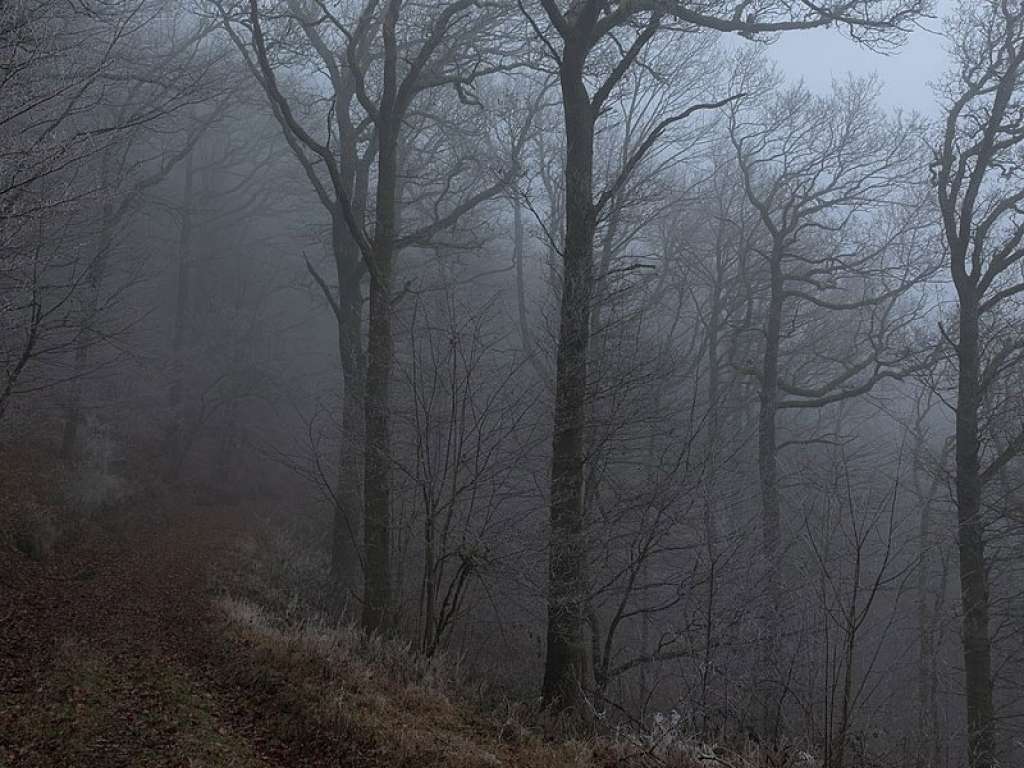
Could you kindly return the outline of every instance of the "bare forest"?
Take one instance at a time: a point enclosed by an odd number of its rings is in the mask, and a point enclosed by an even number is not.
[[[0,0],[0,711],[0,766],[606,765],[843,768],[1010,768],[1024,761],[1024,1],[1006,0],[504,0]],[[895,55],[925,25],[942,38],[946,68],[929,73],[931,112],[904,111],[885,98],[882,77],[854,71],[818,90],[774,64],[772,45],[829,30],[879,57]]]

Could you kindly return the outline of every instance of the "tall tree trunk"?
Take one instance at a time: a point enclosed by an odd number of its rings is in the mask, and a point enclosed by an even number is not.
[[[980,465],[979,415],[982,395],[980,349],[979,297],[973,286],[959,285],[959,335],[957,350],[959,368],[955,447],[960,582],[963,614],[963,644],[969,759],[970,768],[992,768],[995,764],[995,727],[991,652],[989,630],[989,589],[984,546],[984,526],[982,518],[982,481]]]
[[[714,665],[715,607],[718,552],[718,518],[720,510],[718,480],[718,465],[721,449],[719,445],[721,404],[720,367],[721,280],[715,279],[707,329],[708,361],[708,397],[707,446],[705,458],[707,468],[704,482],[705,488],[703,511],[705,546],[708,559],[708,579],[705,612],[704,646],[702,650],[703,659],[700,676],[700,703],[704,728],[709,731],[712,726],[709,716],[710,706],[709,694]]]
[[[364,496],[364,542],[366,565],[361,625],[370,633],[386,628],[391,597],[390,548],[390,488],[391,450],[389,428],[389,392],[392,349],[391,314],[392,263],[396,237],[398,165],[397,63],[398,57],[396,29],[400,3],[396,0],[390,0],[381,26],[384,46],[384,75],[379,117],[377,121],[379,146],[374,239],[371,253],[367,358],[364,407],[365,419]]]
[[[435,511],[431,505],[426,505],[424,511],[424,556],[422,594],[423,628],[421,643],[421,650],[429,655],[436,650],[438,617],[437,606],[438,593],[436,551]]]
[[[364,414],[365,363],[362,345],[362,299],[360,259],[358,249],[342,216],[338,213],[334,218],[334,249],[339,285],[336,315],[343,387],[341,437],[332,532],[331,573],[335,583],[354,586],[360,583],[364,568],[363,558],[359,548],[363,507],[362,486],[362,453],[365,445]]]
[[[593,250],[597,216],[592,194],[594,117],[583,79],[583,67],[586,51],[582,45],[567,42],[560,67],[566,136],[566,235],[563,257],[562,291],[557,356],[552,451],[547,645],[542,695],[546,705],[579,711],[584,700],[586,657],[583,626],[586,597],[583,492],[585,417],[587,393],[587,359],[590,336],[590,313],[594,282]]]
[[[774,666],[779,632],[782,588],[781,582],[780,521],[781,517],[777,460],[777,440],[778,378],[782,312],[784,299],[781,253],[772,252],[770,266],[770,293],[759,399],[758,430],[758,451],[761,504],[762,541],[766,586],[768,591],[763,630],[764,634],[761,663],[762,695],[767,731],[776,737],[779,724],[779,713],[769,705],[771,674]]]
[[[384,628],[390,600],[390,478],[389,389],[391,354],[391,252],[377,244],[374,249],[374,266],[370,281],[367,362],[364,408],[365,420],[364,491],[364,541],[366,564],[362,613],[362,624],[367,631],[378,631]]]
[[[920,497],[921,510],[919,524],[919,559],[917,577],[917,614],[920,643],[917,674],[918,702],[918,727],[919,741],[914,768],[934,768],[938,765],[941,733],[939,728],[937,622],[938,609],[929,605],[929,594],[934,558],[932,550],[932,505],[937,496],[942,476],[941,470],[948,454],[944,452],[938,471],[934,471],[925,491],[921,483],[926,471],[922,457],[925,448],[923,435],[918,433],[914,464],[915,483]],[[936,592],[939,601],[945,590],[945,579],[943,578]]]
[[[840,610],[840,615],[844,615],[843,676],[842,697],[839,724],[834,740],[835,765],[839,768],[843,768],[848,743],[850,739],[854,699],[854,669],[858,630],[861,621],[859,601],[861,585],[860,583],[863,553],[861,544],[858,540],[856,547],[853,578],[849,606]],[[851,508],[851,515],[856,513]]]

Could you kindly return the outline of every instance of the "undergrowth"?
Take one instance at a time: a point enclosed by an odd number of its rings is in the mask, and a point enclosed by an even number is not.
[[[628,767],[667,768],[820,768],[812,756],[794,749],[771,752],[756,744],[718,745],[702,741],[669,716],[650,723],[613,726],[603,721],[573,728],[541,711],[535,701],[516,699],[471,678],[454,657],[418,654],[408,641],[365,634],[351,620],[353,604],[330,578],[324,549],[311,540],[309,520],[287,521],[266,501],[210,506],[183,492],[158,498],[133,495],[108,508],[87,509],[74,501],[74,488],[51,458],[49,465],[22,451],[4,464],[0,489],[0,647],[0,681],[15,685],[0,695],[0,766],[168,767],[341,766],[356,768]],[[78,609],[66,616],[45,607],[66,604],[52,598],[69,590]],[[49,649],[32,646],[42,627],[56,644]],[[33,600],[5,607],[3,589]],[[149,541],[146,557],[127,557],[141,541]],[[4,644],[17,649],[4,657]]]
[[[267,720],[282,738],[300,738],[349,765],[390,766],[564,766],[641,766],[645,768],[821,768],[813,756],[796,748],[771,751],[757,744],[721,745],[704,742],[667,717],[644,726],[593,726],[587,731],[565,728],[538,709],[535,703],[513,700],[468,677],[456,661],[442,654],[424,656],[403,640],[369,636],[332,606],[325,562],[283,531],[271,534],[266,530],[250,532],[234,544],[229,557],[222,559],[215,578],[221,595],[215,600],[215,636],[222,662],[237,685],[259,699]]]

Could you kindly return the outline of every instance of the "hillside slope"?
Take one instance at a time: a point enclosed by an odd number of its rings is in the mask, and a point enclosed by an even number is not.
[[[238,583],[244,570],[255,568],[262,519],[240,506],[171,512],[144,529],[44,558],[27,557],[6,540],[0,614],[0,766],[240,766],[373,766],[538,764],[567,765],[589,762],[589,750],[579,744],[552,746],[525,731],[495,730],[493,722],[444,695],[440,671],[404,652],[401,646],[367,641],[351,628],[320,629],[307,622],[288,625],[254,600],[225,594],[224,577]]]
[[[294,566],[293,558],[273,549],[281,531],[274,529],[275,510],[246,504],[202,506],[187,498],[135,501],[87,521],[45,501],[48,478],[38,473],[39,461],[6,459],[0,491],[0,767],[52,768],[277,767],[347,766],[375,768],[534,766],[750,766],[762,759],[686,744],[670,752],[648,738],[590,739],[554,738],[530,723],[529,707],[495,697],[490,704],[443,659],[418,656],[401,642],[367,638],[350,625],[329,623],[301,605],[294,584],[275,583],[275,570]]]

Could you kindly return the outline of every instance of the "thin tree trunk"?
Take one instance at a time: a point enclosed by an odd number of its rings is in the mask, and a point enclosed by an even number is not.
[[[0,421],[2,421],[18,379],[32,358],[41,330],[41,326],[44,315],[43,307],[40,299],[38,286],[34,285],[32,289],[32,297],[29,305],[30,313],[29,322],[26,337],[16,363],[5,372],[3,385],[0,389]]]
[[[515,268],[518,323],[521,341],[525,355],[529,360],[534,360],[534,347],[531,333],[529,327],[524,268],[525,264],[525,235],[522,214],[522,205],[518,198],[513,197],[512,201],[513,209],[513,241]]]
[[[710,730],[709,711],[709,697],[714,651],[716,582],[718,553],[718,517],[720,507],[718,501],[718,472],[720,429],[720,352],[719,347],[721,283],[716,279],[713,291],[707,335],[708,351],[708,447],[706,452],[707,472],[705,478],[705,498],[703,508],[705,546],[708,559],[708,575],[707,598],[705,606],[706,623],[704,635],[703,662],[701,666],[700,699],[703,726],[706,731]]]
[[[916,765],[920,768],[933,768],[937,763],[939,750],[938,683],[937,653],[934,621],[927,603],[928,575],[923,563],[918,582],[919,595],[918,616],[920,639],[920,647],[918,671],[919,734],[920,738]],[[921,516],[926,517],[930,514],[926,509]],[[922,529],[926,529],[928,524],[923,522]]]
[[[422,651],[428,655],[433,653],[436,646],[437,636],[436,632],[438,622],[437,607],[438,589],[437,584],[435,530],[435,513],[431,505],[424,508],[424,558],[422,591],[423,595],[423,631],[421,643]]]
[[[932,545],[932,504],[937,495],[941,474],[935,471],[926,491],[922,492],[919,480],[925,471],[921,454],[924,450],[924,439],[919,434],[917,442],[914,469],[921,502],[921,510],[919,524],[919,560],[917,576],[917,614],[920,643],[917,674],[918,696],[918,723],[919,741],[915,762],[916,768],[935,768],[938,763],[940,747],[939,740],[938,683],[936,625],[937,611],[929,607],[929,591],[933,560]],[[940,600],[945,586],[943,582],[938,592]],[[945,465],[945,458],[939,465]]]
[[[758,452],[761,502],[762,543],[768,602],[765,607],[764,636],[761,665],[763,703],[768,731],[776,737],[779,724],[779,713],[771,711],[768,701],[771,670],[775,666],[781,607],[780,520],[781,515],[778,482],[777,451],[777,427],[776,423],[778,400],[777,386],[783,303],[783,279],[780,254],[773,253],[771,259],[771,292],[769,302],[759,401],[758,430]]]
[[[846,625],[844,629],[845,637],[844,648],[842,701],[838,731],[835,738],[835,765],[839,768],[843,768],[847,745],[850,735],[853,701],[854,667],[860,609],[859,605],[860,583],[862,564],[862,545],[858,540],[855,557],[853,581],[849,607],[845,616]]]
[[[517,312],[517,323],[524,354],[544,386],[550,390],[549,372],[545,370],[537,351],[536,342],[530,329],[525,270],[526,253],[525,242],[525,230],[522,214],[522,204],[518,198],[513,197],[513,246],[515,269]]]
[[[168,395],[168,404],[170,408],[170,423],[168,428],[166,477],[173,480],[177,477],[183,458],[182,431],[183,427],[181,410],[184,382],[184,363],[183,359],[190,294],[191,261],[192,255],[194,179],[193,158],[190,152],[185,161],[185,171],[181,226],[179,235],[178,266],[172,350],[172,372]]]

